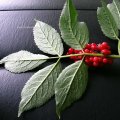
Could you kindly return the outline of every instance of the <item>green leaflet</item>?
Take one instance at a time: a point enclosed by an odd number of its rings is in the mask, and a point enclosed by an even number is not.
[[[60,65],[59,59],[56,63],[46,67],[47,68],[45,68],[41,70],[40,70],[31,77],[26,84],[23,89],[21,95],[21,101],[19,107],[18,117],[25,111],[30,110],[30,109],[38,107],[42,105],[50,99],[54,94],[54,85],[58,76],[62,70],[61,67],[61,63]]]
[[[34,40],[39,49],[44,52],[49,54],[61,56],[63,53],[63,46],[62,41],[60,37],[59,33],[57,33],[57,31],[53,28],[47,24],[40,21],[37,21],[35,26],[33,30],[34,38]]]
[[[46,59],[50,58],[44,55],[36,54],[31,53],[27,51],[21,50],[21,51],[11,54],[7,56],[0,61],[0,64],[5,63],[5,68],[10,71],[15,73],[19,73],[34,69],[35,68],[37,67],[41,64],[47,61],[46,60]]]
[[[107,6],[114,18],[116,22],[118,28],[120,31],[120,0],[113,0],[113,3],[109,4],[107,5],[109,6]]]
[[[117,39],[119,34],[117,26],[115,21],[112,15],[107,7],[106,2],[105,4],[104,0],[102,0],[102,7],[99,7],[97,11],[98,20],[102,30],[104,34],[108,37],[112,39]]]
[[[80,98],[84,92],[86,88],[88,79],[88,72],[87,67],[84,63],[83,61],[78,61],[80,62],[77,62],[65,68],[62,72],[58,78],[56,83],[55,86],[55,90],[56,106],[56,111],[60,119],[60,115],[63,110],[69,106],[74,102]]]
[[[89,34],[88,29],[85,23],[83,22],[78,22],[77,19],[77,12],[72,2],[72,0],[67,0],[67,1],[64,6],[63,11],[62,11],[59,23],[59,25],[62,37],[65,43],[71,47],[75,49],[79,49],[79,50],[83,48],[84,48],[85,44],[89,42]]]

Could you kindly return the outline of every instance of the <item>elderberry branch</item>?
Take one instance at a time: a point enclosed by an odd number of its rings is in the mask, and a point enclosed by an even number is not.
[[[14,60],[7,60],[3,62],[7,62],[18,61],[35,61],[44,60],[57,59],[62,58],[60,59],[64,58],[67,58],[75,56],[91,56],[100,57],[104,57],[104,56],[109,58],[113,58],[116,59],[120,58],[120,55],[110,55],[106,56],[105,55],[97,53],[80,53],[82,54],[77,54],[65,55],[57,57],[51,57],[43,59],[39,58],[35,59],[28,59]]]

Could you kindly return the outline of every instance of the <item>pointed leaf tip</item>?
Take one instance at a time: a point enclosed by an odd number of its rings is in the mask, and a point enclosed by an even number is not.
[[[66,44],[75,49],[79,49],[79,50],[83,48],[84,48],[85,44],[87,44],[89,42],[89,38],[88,29],[85,23],[84,25],[84,27],[80,21],[79,23],[77,19],[78,15],[74,5],[73,4],[72,0],[67,0],[67,2],[65,4],[61,14],[59,22],[59,26],[61,33],[63,39]],[[84,31],[84,36],[83,34]]]
[[[47,102],[54,94],[54,85],[56,81],[58,76],[62,70],[61,65],[59,60],[54,64],[50,65],[35,73],[27,82],[22,91],[21,96],[21,101],[19,105],[19,109],[18,116],[19,116],[25,111],[29,110],[33,108],[39,107]]]
[[[5,68],[10,71],[16,73],[27,72],[25,71],[31,70],[37,67],[43,63],[47,61],[46,60],[50,57],[48,57],[44,55],[38,54],[34,54],[27,51],[21,50],[21,51],[14,53],[11,54],[7,56],[1,60],[1,63],[5,63]]]

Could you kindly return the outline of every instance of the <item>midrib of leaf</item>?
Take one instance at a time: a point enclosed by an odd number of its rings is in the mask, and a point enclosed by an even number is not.
[[[48,39],[48,35],[47,37],[41,28],[41,25],[39,24],[41,30],[44,35],[47,39],[49,44],[51,47],[52,49],[53,47],[53,49],[56,53],[59,57],[60,56],[58,52],[56,50],[51,44]],[[49,33],[49,32],[48,31],[48,33]]]
[[[86,35],[84,32],[84,37],[82,38],[84,38],[82,42],[83,43],[84,43]]]
[[[41,84],[42,85],[45,81],[45,80],[51,73],[57,65],[59,63],[60,59],[60,57],[57,62],[55,64],[51,70],[46,76]],[[38,87],[34,93],[28,101],[28,103],[27,101],[23,108],[23,110],[26,106],[27,105],[29,104],[31,100],[34,96],[36,92],[37,92],[40,87],[39,85]]]
[[[64,99],[62,103],[62,106],[64,104],[67,97],[70,91],[69,91],[74,79],[74,78],[78,71],[80,67],[83,62],[84,58],[83,58],[75,72],[72,78],[72,80],[69,86],[69,89],[67,90],[67,94]],[[58,116],[59,116],[59,115],[58,114]]]
[[[69,12],[69,21],[70,19],[69,23],[69,25],[70,23],[69,28],[72,34],[73,37],[74,35],[74,38],[80,46],[80,48],[83,48],[79,41],[75,36],[72,28],[71,16],[71,12]],[[70,5],[69,3],[68,11],[70,11]]]

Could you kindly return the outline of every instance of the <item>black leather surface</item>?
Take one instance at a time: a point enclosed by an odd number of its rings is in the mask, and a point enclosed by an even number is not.
[[[113,65],[111,66],[102,68],[98,70],[99,69],[89,69],[89,82],[86,93],[84,95],[80,100],[73,104],[70,108],[63,112],[61,119],[62,120],[112,120],[119,120],[120,118],[120,113],[119,115],[120,107],[120,97],[119,93],[120,89],[119,84],[120,86],[119,73],[120,69],[116,66],[120,66],[119,60],[115,60]],[[20,93],[25,83],[30,77],[34,72],[30,72],[19,74],[14,74],[7,71],[3,68],[1,66],[0,71],[0,97],[1,95],[0,104],[0,120],[57,120],[56,114],[55,111],[55,102],[53,98],[47,103],[43,106],[37,109],[32,110],[28,112],[26,112],[19,118],[17,118],[17,114],[18,106],[20,99]],[[40,69],[42,68],[41,66]]]
[[[0,3],[0,10],[9,10],[22,9],[20,10],[27,9],[62,9],[63,6],[65,2],[65,0],[1,0]],[[100,0],[73,0],[78,10],[79,9],[96,9],[99,5],[100,7]],[[107,0],[109,2],[113,0]]]
[[[62,114],[61,120],[120,120],[120,94],[119,96],[120,90],[120,73],[119,75],[120,68],[120,64],[119,60],[115,60],[113,66],[107,66],[103,68],[99,69],[89,69],[89,79],[88,88],[85,94],[82,99],[78,101],[74,104]],[[22,49],[30,51],[34,53],[41,53],[34,43],[33,39],[32,28],[35,24],[35,18],[51,25],[59,31],[58,26],[58,21],[60,14],[61,10],[22,10],[23,9],[31,9],[34,5],[36,9],[37,8],[41,9],[37,1],[33,1],[31,0],[30,3],[28,1],[24,1],[24,4],[28,2],[28,6],[25,7],[22,1],[13,2],[12,1],[10,5],[8,0],[4,5],[0,2],[3,7],[1,5],[0,9],[21,9],[21,10],[11,11],[0,11],[0,59],[5,56],[11,53],[18,51]],[[32,71],[20,74],[14,74],[9,72],[3,68],[3,66],[0,67],[0,120],[58,120],[55,111],[55,102],[53,98],[47,103],[43,106],[37,109],[32,110],[23,114],[20,118],[17,118],[17,114],[20,98],[20,94],[23,87],[27,80],[32,76],[34,72],[44,67],[49,64],[53,63],[53,61],[44,64],[36,69]],[[90,42],[94,42],[99,43],[97,42],[107,41],[111,45],[113,53],[117,53],[117,42],[109,39],[104,36],[101,31],[98,24],[96,16],[96,11],[90,10],[79,10],[79,20],[87,23],[90,33]],[[46,7],[46,9],[54,9],[61,8],[63,2],[62,0],[52,3],[47,5],[50,1],[43,0],[40,5],[43,6],[43,9]],[[85,5],[86,6],[93,5],[91,6],[98,5],[96,1],[90,0],[88,5],[88,0],[80,0],[87,5],[83,4],[83,9]],[[63,68],[69,64],[68,59],[63,62]],[[68,47],[64,44],[66,52]],[[23,28],[27,26],[29,28]],[[31,8],[31,3],[33,5]]]

